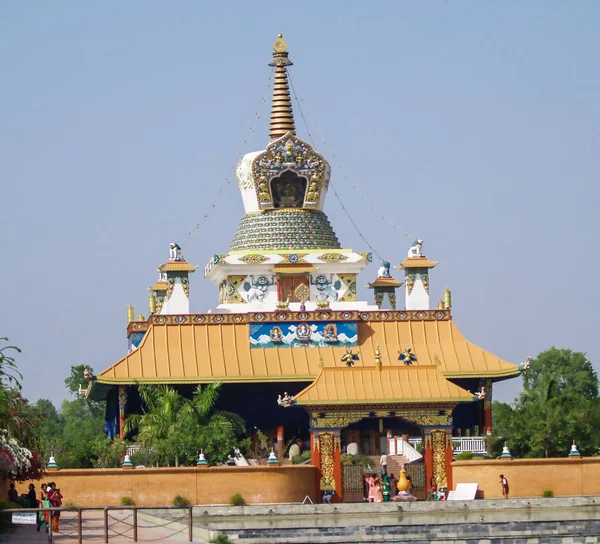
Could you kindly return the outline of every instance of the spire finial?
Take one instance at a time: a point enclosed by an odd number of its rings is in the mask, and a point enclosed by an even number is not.
[[[288,57],[288,46],[284,39],[282,34],[279,34],[273,46],[273,58],[269,65],[275,68],[274,82],[269,134],[272,139],[280,137],[290,131],[295,133],[295,127],[288,81],[287,71],[287,67],[293,64]]]

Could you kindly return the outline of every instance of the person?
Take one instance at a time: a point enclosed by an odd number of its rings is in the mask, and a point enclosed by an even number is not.
[[[389,476],[385,475],[382,480],[382,486],[383,501],[385,502],[389,502],[390,498],[390,491]]]
[[[29,483],[29,490],[27,496],[27,508],[37,508],[38,506],[37,495],[36,493],[34,484]]]
[[[397,495],[398,494],[397,481],[394,474],[392,473],[389,478],[390,490],[390,496],[393,497]]]
[[[411,476],[410,475],[406,475],[408,476],[406,477],[409,484],[408,493],[412,494],[412,493],[414,490],[414,488]]]
[[[427,500],[428,502],[431,498],[433,501],[437,500],[437,483],[435,477],[436,476],[432,476],[430,482],[430,487],[426,501]]]
[[[379,502],[383,502],[382,483],[381,479],[378,475],[374,480],[374,502],[379,503]]]
[[[384,453],[383,453],[380,458],[380,463],[382,467],[383,475],[387,475],[387,455]]]
[[[47,498],[47,493],[46,491],[47,487],[47,483],[42,483],[41,486],[40,496],[39,503],[39,507],[42,508],[47,507],[49,504]],[[39,512],[37,524],[37,531],[39,532],[42,525],[46,524],[46,531],[48,531],[49,513],[47,512]]]
[[[503,498],[507,499],[509,494],[509,486],[508,481],[503,474],[500,474],[500,481],[502,488],[502,492]]]
[[[48,498],[52,506],[59,509],[62,505],[62,501],[63,497],[60,491],[60,489],[56,488],[56,484],[53,482],[49,483],[50,489],[48,493]],[[59,525],[60,511],[52,511],[51,522],[52,520],[52,532],[59,532]]]
[[[15,484],[11,482],[9,487],[8,494],[8,500],[11,502],[15,503],[19,503],[19,495],[16,489],[15,488]]]
[[[374,502],[375,494],[375,483],[374,478],[372,475],[367,478],[368,490],[368,502]]]
[[[363,496],[364,502],[369,502],[369,488],[368,477],[365,475],[363,475]]]

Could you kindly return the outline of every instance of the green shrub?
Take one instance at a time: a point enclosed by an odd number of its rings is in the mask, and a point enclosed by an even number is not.
[[[238,493],[231,496],[230,500],[230,504],[233,506],[242,506],[246,505],[246,502],[244,498],[243,498],[241,494]]]
[[[310,460],[311,456],[310,451],[307,450],[297,456],[292,457],[291,462],[292,460],[292,464],[300,464],[305,462],[308,460]]]
[[[122,496],[120,500],[120,505],[123,506],[135,506],[136,504],[133,498],[129,496]]]
[[[78,506],[73,502],[71,501],[65,501],[67,502],[63,503],[63,507],[73,508]]]
[[[175,496],[172,502],[173,506],[184,507],[190,506],[190,501],[185,497],[181,495],[176,495],[178,496]]]
[[[358,460],[358,464],[364,467],[374,466],[376,464],[374,460],[370,457],[366,455],[362,455]]]
[[[220,533],[219,533],[208,542],[211,544],[230,544],[230,540],[227,536]]]
[[[10,501],[6,499],[0,499],[0,526],[11,523],[12,514],[8,513],[3,513],[2,510],[9,509],[22,508],[21,505]]]
[[[554,497],[554,493],[553,490],[547,489],[542,492],[542,497],[545,498],[552,498]]]
[[[475,457],[475,453],[473,452],[468,451],[464,451],[459,454],[455,456],[455,460],[471,460]]]

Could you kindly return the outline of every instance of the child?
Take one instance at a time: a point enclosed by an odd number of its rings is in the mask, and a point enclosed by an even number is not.
[[[501,475],[500,473],[500,481],[502,488],[502,492],[503,498],[507,499],[509,494],[509,485],[507,480],[502,473]]]

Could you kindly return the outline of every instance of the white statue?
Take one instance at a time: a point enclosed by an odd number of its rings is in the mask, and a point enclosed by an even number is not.
[[[408,257],[421,257],[422,255],[421,248],[422,250],[423,241],[422,239],[418,239],[413,242],[413,243],[408,251]]]
[[[390,268],[391,266],[389,262],[383,260],[382,265],[378,270],[377,275],[377,277],[382,278],[391,278]]]
[[[170,256],[170,260],[175,260],[177,261],[182,260],[181,247],[175,242],[173,242],[169,244]]]

